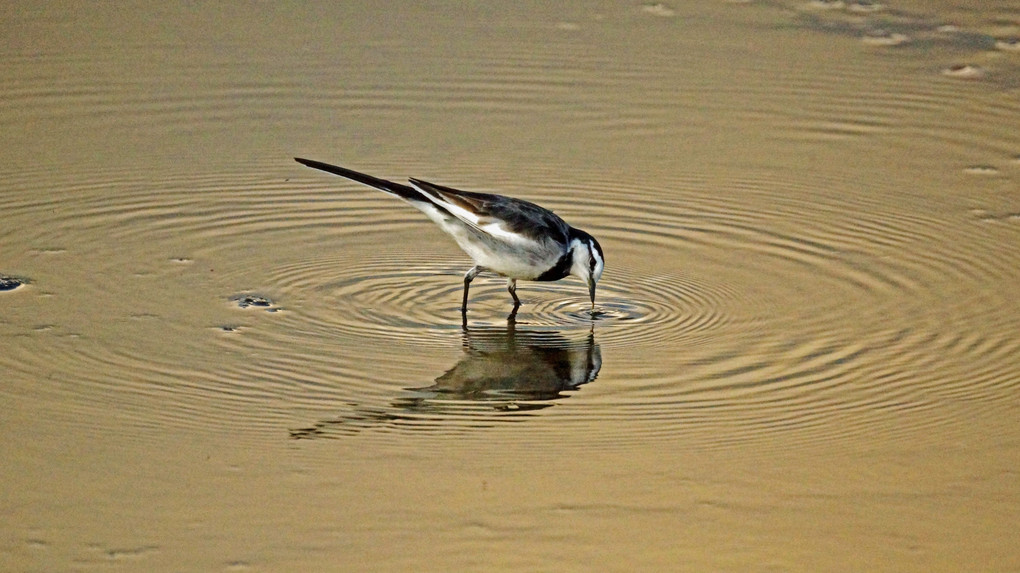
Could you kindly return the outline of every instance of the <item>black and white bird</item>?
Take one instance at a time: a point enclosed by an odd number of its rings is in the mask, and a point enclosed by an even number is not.
[[[555,281],[573,274],[587,283],[594,313],[595,289],[604,268],[604,253],[597,240],[586,232],[572,227],[551,211],[528,201],[499,195],[463,191],[411,178],[408,185],[399,184],[341,167],[303,158],[294,158],[301,164],[359,182],[400,198],[421,211],[453,238],[476,264],[464,275],[464,290],[461,311],[466,314],[470,282],[481,272],[492,272],[508,278],[508,290],[514,301],[514,314],[521,304],[516,292],[516,280]]]

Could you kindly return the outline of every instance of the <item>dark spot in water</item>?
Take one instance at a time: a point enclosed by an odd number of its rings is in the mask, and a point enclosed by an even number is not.
[[[241,294],[230,298],[241,308],[264,308],[272,311],[274,304],[271,300],[266,297],[249,294]]]
[[[947,68],[942,71],[943,75],[956,78],[973,79],[980,78],[985,76],[985,70],[979,66],[966,64],[958,64]]]
[[[289,430],[290,437],[293,439],[306,439],[318,437],[324,434],[323,430],[319,427],[313,426],[314,427],[294,429]]]
[[[26,280],[11,276],[5,275],[0,275],[0,292],[13,290],[18,288],[27,282]]]
[[[845,2],[842,0],[812,0],[809,4],[809,6],[814,8],[829,9],[841,9],[845,7]]]
[[[660,17],[668,18],[669,17],[675,16],[676,13],[674,9],[662,3],[647,3],[642,6],[641,10],[645,13]]]
[[[923,14],[888,8],[881,3],[868,1],[848,2],[841,0],[811,0],[804,5],[808,10],[800,12],[797,18],[800,23],[814,29],[831,33],[855,35],[862,38],[865,44],[877,46],[914,46],[922,50],[937,45],[964,52],[981,51],[994,49],[1011,50],[1008,39],[1005,43],[986,33],[976,30],[968,30],[952,24],[946,24]],[[964,74],[958,77],[983,77]],[[945,70],[946,75],[956,75]]]
[[[882,29],[870,30],[862,37],[862,41],[867,44],[877,46],[897,46],[906,43],[910,41],[910,37],[905,34],[892,32]]]
[[[121,548],[114,548],[106,550],[105,553],[108,559],[113,560],[135,559],[143,557],[147,554],[157,551],[160,549],[156,546],[139,546],[141,547]]]
[[[537,404],[527,403],[510,402],[506,403],[493,405],[494,410],[502,412],[526,412],[542,410],[550,406],[550,404]]]
[[[972,165],[964,168],[964,172],[969,174],[976,175],[993,175],[998,173],[999,171],[995,166],[989,165]]]
[[[1020,39],[1016,38],[1005,38],[1003,39],[997,39],[995,42],[995,47],[1000,50],[1005,51],[1020,51]]]
[[[877,2],[867,1],[863,1],[859,2],[852,2],[846,5],[849,12],[860,13],[871,13],[880,11],[884,9],[883,5]]]
[[[1020,212],[994,212],[982,209],[977,209],[970,212],[979,220],[983,221],[998,222],[1004,221],[1007,222],[1013,222],[1020,221]]]

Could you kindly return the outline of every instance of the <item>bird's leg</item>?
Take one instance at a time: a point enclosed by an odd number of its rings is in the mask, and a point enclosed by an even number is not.
[[[508,291],[511,295],[514,301],[514,305],[510,314],[508,317],[508,323],[511,325],[515,324],[518,310],[520,306],[520,301],[516,294],[516,279],[508,279]]]
[[[508,291],[511,295],[514,301],[514,313],[518,309],[520,305],[520,301],[516,293],[516,279],[510,278],[508,281]]]
[[[477,275],[485,270],[482,266],[476,265],[467,272],[464,277],[464,289],[462,305],[462,314],[466,314],[468,298],[469,288],[470,283]]]

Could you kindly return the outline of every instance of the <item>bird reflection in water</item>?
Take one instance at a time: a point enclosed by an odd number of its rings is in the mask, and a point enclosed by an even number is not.
[[[462,333],[464,355],[457,363],[428,386],[407,389],[386,408],[357,407],[354,411],[333,419],[319,422],[310,427],[290,430],[291,438],[301,439],[353,433],[374,427],[392,425],[410,426],[429,421],[428,427],[436,427],[434,422],[455,419],[463,423],[467,417],[473,427],[489,424],[510,414],[531,412],[552,406],[551,401],[566,397],[566,393],[596,379],[601,367],[601,354],[592,329],[581,339],[570,340],[558,331],[518,329],[514,320],[509,320],[506,328],[464,328]]]

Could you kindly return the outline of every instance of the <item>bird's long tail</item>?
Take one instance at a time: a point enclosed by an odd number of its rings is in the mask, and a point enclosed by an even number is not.
[[[304,158],[295,158],[296,161],[306,166],[333,174],[364,184],[409,201],[431,203],[427,197],[413,187],[378,178],[342,167]]]

